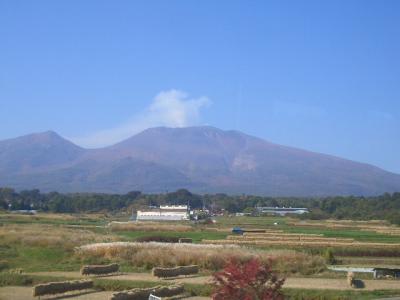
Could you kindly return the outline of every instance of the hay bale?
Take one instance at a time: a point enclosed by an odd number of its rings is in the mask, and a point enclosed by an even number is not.
[[[180,275],[190,275],[199,273],[199,269],[198,265],[191,265],[189,266],[180,266]]]
[[[168,286],[162,286],[154,290],[154,291],[152,294],[158,297],[170,297],[178,295],[184,292],[184,286],[181,284],[176,284],[178,285]]]
[[[181,243],[192,243],[192,241],[193,243],[192,238],[179,238],[178,242]]]
[[[44,284],[40,284],[33,287],[33,296],[51,295],[56,294],[63,293],[71,291],[88,289],[93,288],[93,281],[91,280],[73,280],[75,281],[53,282],[52,282]]]
[[[188,275],[197,274],[199,271],[199,267],[196,265],[191,265],[189,266],[179,266],[171,268],[166,268],[156,267],[152,269],[152,272],[153,276],[164,278],[172,277],[176,277],[182,275]]]
[[[110,298],[110,300],[139,300],[148,299],[153,290],[154,289],[141,289],[137,288],[135,289],[113,293]]]
[[[114,264],[104,265],[87,265],[82,267],[81,270],[81,274],[84,275],[101,275],[113,273],[118,271],[119,269],[119,265],[115,263]]]
[[[148,299],[151,293],[152,294],[158,297],[170,297],[178,295],[184,292],[184,288],[182,284],[167,286],[158,286],[151,288],[141,288],[143,289],[138,288],[130,290],[120,292],[116,292],[111,295],[110,300],[139,300]]]
[[[163,278],[171,277],[175,277],[179,276],[179,271],[180,271],[179,267],[169,268],[154,267],[152,270],[152,275],[156,277]]]
[[[353,287],[355,286],[355,282],[354,273],[352,272],[348,272],[347,275],[347,282],[349,285],[349,286]]]

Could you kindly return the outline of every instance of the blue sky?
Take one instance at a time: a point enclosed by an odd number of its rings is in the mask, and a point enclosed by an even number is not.
[[[185,1],[34,1],[0,0],[0,139],[52,129],[84,146],[95,147],[112,143],[149,126],[183,126],[208,124],[224,129],[236,129],[274,142],[370,163],[400,174],[400,1],[354,1]]]

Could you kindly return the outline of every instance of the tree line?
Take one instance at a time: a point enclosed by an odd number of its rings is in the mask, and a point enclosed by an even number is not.
[[[23,210],[32,209],[46,212],[65,213],[98,212],[106,212],[137,209],[149,206],[156,206],[166,204],[188,204],[192,208],[206,208],[216,212],[236,213],[245,211],[250,212],[257,206],[302,207],[308,208],[311,212],[300,216],[300,218],[319,219],[329,218],[362,220],[377,219],[383,219],[400,225],[400,192],[383,194],[383,195],[370,197],[354,196],[318,197],[268,197],[248,195],[207,194],[201,195],[192,193],[184,188],[174,192],[155,194],[145,194],[138,191],[132,191],[125,194],[81,193],[60,193],[56,192],[42,193],[37,189],[20,191],[5,187],[0,189],[0,209],[7,210]]]

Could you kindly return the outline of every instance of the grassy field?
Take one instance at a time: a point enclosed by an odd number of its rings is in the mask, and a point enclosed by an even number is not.
[[[347,230],[320,228],[296,228],[285,226],[282,228],[285,232],[292,233],[317,234],[323,234],[324,237],[343,238],[352,238],[357,241],[364,242],[390,243],[400,243],[400,236],[395,236],[387,235],[371,231],[351,230]]]
[[[0,214],[0,223],[5,224],[46,224],[57,225],[96,226],[102,226],[106,225],[109,221],[105,215],[98,214],[88,215],[87,214],[83,215],[57,214],[52,214],[40,213],[36,215],[29,215],[7,214]]]
[[[186,232],[156,231],[152,232],[142,231],[121,231],[115,233],[118,235],[124,237],[132,241],[136,240],[138,238],[146,236],[161,236],[181,238],[191,238],[194,243],[198,243],[205,239],[225,239],[228,233],[213,231],[196,231]]]
[[[53,247],[45,248],[41,247],[15,246],[5,249],[3,244],[0,249],[0,255],[3,260],[7,261],[7,264],[10,269],[18,269],[20,268],[27,272],[54,270],[66,270],[66,271],[79,269],[80,265],[80,261],[74,259],[72,253],[61,248],[57,247]]]

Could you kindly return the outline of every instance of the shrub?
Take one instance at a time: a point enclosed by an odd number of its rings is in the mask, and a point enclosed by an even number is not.
[[[324,253],[324,258],[327,264],[331,264],[332,265],[336,263],[337,262],[334,256],[333,251],[331,248],[327,248]]]
[[[7,260],[0,260],[0,271],[1,271],[5,270],[9,268],[9,264]]]
[[[191,238],[179,238],[178,242],[181,243],[193,243],[193,239]]]
[[[275,300],[284,299],[281,289],[285,279],[279,279],[276,273],[272,272],[270,264],[261,264],[259,260],[255,259],[252,259],[244,263],[234,260],[230,260],[223,270],[213,275],[214,279],[213,280],[214,290],[212,296],[213,299],[218,300],[227,300],[231,299],[244,300]]]

